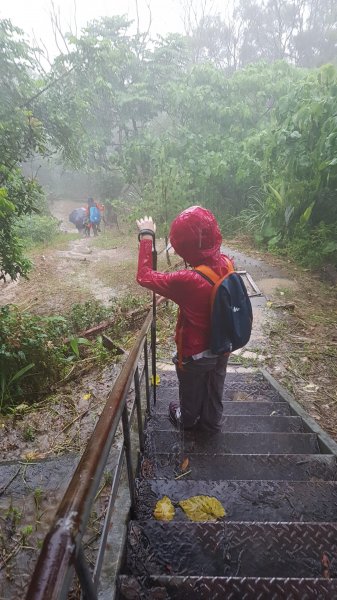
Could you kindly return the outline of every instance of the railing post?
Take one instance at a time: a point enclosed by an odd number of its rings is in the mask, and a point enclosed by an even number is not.
[[[81,586],[82,592],[83,600],[98,600],[97,592],[90,572],[84,554],[82,546],[79,549],[78,554],[75,561],[75,569]]]
[[[125,450],[122,446],[114,473],[114,475],[111,487],[110,495],[103,526],[96,562],[93,574],[93,578],[96,589],[97,588],[103,563],[108,535],[110,528],[110,524],[116,498],[122,470],[124,463]]]
[[[156,373],[156,294],[157,293],[153,292],[153,318],[151,326],[151,341],[152,363],[152,367],[153,389],[153,398],[154,406],[156,403],[156,378],[157,380]],[[153,249],[152,254],[153,270],[157,270],[157,253],[155,243],[155,236],[153,236]]]
[[[149,415],[151,410],[150,397],[150,393],[149,376],[149,372],[148,351],[148,345],[147,338],[146,336],[144,347],[144,369],[145,379],[146,393],[146,397],[147,409]]]
[[[127,405],[125,404],[122,415],[122,423],[124,440],[124,444],[126,460],[129,486],[131,505],[131,514],[134,514],[135,510],[135,490],[133,473],[132,460],[131,449],[130,428],[128,414]]]
[[[137,411],[137,415],[139,442],[140,451],[144,451],[144,437],[143,432],[142,415],[141,398],[141,394],[139,374],[139,369],[137,366],[134,376],[135,394],[135,398]]]

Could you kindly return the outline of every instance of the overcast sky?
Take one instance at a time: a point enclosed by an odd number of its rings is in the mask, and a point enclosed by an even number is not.
[[[13,23],[25,31],[30,38],[33,31],[37,39],[42,39],[52,54],[56,52],[53,40],[53,34],[50,20],[51,0],[0,0],[0,18],[10,18]],[[102,16],[110,16],[116,14],[126,14],[132,19],[136,19],[135,0],[76,0],[76,14],[74,0],[54,0],[54,4],[60,11],[62,26],[64,31],[74,30],[75,14],[77,25],[79,30],[85,26],[87,22]],[[153,36],[158,33],[163,35],[172,31],[184,31],[181,17],[182,11],[179,0],[150,0],[152,17],[152,23],[151,32]],[[147,29],[149,15],[146,5],[146,0],[138,0],[141,28]]]

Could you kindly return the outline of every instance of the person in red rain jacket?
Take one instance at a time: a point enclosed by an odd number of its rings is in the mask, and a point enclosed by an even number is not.
[[[152,270],[152,235],[155,231],[155,225],[151,217],[145,217],[137,222],[140,240],[137,279],[138,283],[160,295],[172,300],[180,307],[175,336],[178,353],[174,358],[179,384],[179,402],[171,402],[169,408],[170,419],[177,425],[181,423],[185,430],[196,427],[210,431],[219,430],[222,414],[222,399],[228,356],[212,354],[209,348],[210,342],[210,320],[211,284],[193,269],[185,269],[170,273],[163,273]],[[210,267],[220,276],[224,276],[233,266],[231,260],[220,252],[222,237],[216,219],[210,211],[198,206],[192,206],[178,215],[172,223],[170,231],[170,242],[175,251],[179,255],[192,267],[203,265]]]

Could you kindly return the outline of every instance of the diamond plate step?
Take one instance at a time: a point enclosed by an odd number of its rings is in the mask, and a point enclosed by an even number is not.
[[[224,401],[257,402],[284,402],[282,397],[260,373],[246,375],[228,374],[226,377],[223,397]],[[163,377],[161,383],[157,389],[157,400],[155,410],[156,414],[166,413],[169,402],[173,400],[177,401],[179,397],[179,392],[177,382],[177,378],[173,372]]]
[[[275,479],[279,480],[298,481],[337,480],[337,464],[335,455],[251,455],[217,455],[189,454],[188,457],[190,462],[189,467],[192,472],[183,479],[192,480],[249,480],[268,480]],[[143,458],[140,465],[140,476],[146,478],[175,478],[175,471],[181,462],[181,457],[177,454],[166,454],[157,454],[155,459]]]
[[[223,433],[205,434],[200,432],[184,431],[184,450],[185,454],[193,453],[214,454],[312,454],[320,452],[316,434],[302,433]],[[152,456],[156,453],[163,453],[178,452],[181,447],[181,434],[177,431],[155,431],[148,434],[145,443],[145,454]]]
[[[237,577],[277,577],[316,578],[321,576],[321,561],[323,553],[327,553],[331,560],[330,569],[331,578],[335,578],[337,574],[337,523],[249,523],[217,522],[213,523],[157,522],[153,520],[144,522],[130,521],[128,537],[126,561],[126,573],[138,576],[146,575],[191,575]]]
[[[290,416],[245,415],[239,416],[233,415],[231,416],[228,415],[223,417],[221,424],[221,432],[293,432],[304,433],[303,421],[300,417]],[[176,429],[170,420],[168,416],[162,415],[153,415],[148,420],[146,426],[146,431],[170,430],[175,431]]]
[[[166,495],[175,503],[195,495],[207,495],[216,497],[222,504],[226,510],[228,521],[313,521],[322,522],[335,520],[337,511],[337,482],[316,481],[312,482],[258,481],[192,481],[142,480],[136,479],[137,519],[142,520],[151,519],[156,502]],[[176,508],[175,520],[187,521],[187,517],[181,509]]]
[[[288,403],[284,402],[260,401],[256,402],[252,400],[247,401],[241,400],[228,401],[224,400],[223,403],[223,415],[241,415],[245,416],[250,415],[261,415],[270,416],[272,413],[279,416],[294,415]],[[152,414],[158,416],[167,416],[168,412],[169,403],[173,400],[178,402],[178,392],[167,397],[161,397],[157,402],[155,407],[152,407]]]
[[[337,579],[289,578],[285,579],[277,578],[270,579],[264,578],[251,578],[197,577],[167,576],[149,577],[144,580],[136,577],[121,575],[118,583],[119,591],[119,600],[156,600],[160,599],[171,600],[285,600],[337,600]]]
[[[272,390],[259,393],[251,394],[238,390],[230,390],[225,387],[223,397],[223,402],[255,402],[284,403],[284,401],[278,393]],[[179,401],[179,392],[178,387],[173,387],[171,388],[163,388],[165,389],[158,388],[157,395],[156,405],[153,410],[158,414],[166,413],[168,405],[172,401]]]
[[[246,416],[249,415],[260,415],[271,416],[269,415],[281,416],[292,415],[289,404],[285,402],[274,402],[230,401],[225,401],[223,404],[223,416],[242,415]]]

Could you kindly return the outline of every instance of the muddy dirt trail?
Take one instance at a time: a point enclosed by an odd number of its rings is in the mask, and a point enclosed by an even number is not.
[[[130,287],[128,278],[123,277],[124,266],[135,261],[136,240],[134,244],[113,228],[105,231],[103,247],[101,237],[83,238],[72,224],[68,222],[68,215],[74,207],[82,205],[73,201],[58,201],[51,206],[52,213],[59,219],[61,228],[64,233],[61,246],[53,245],[42,250],[33,252],[32,259],[34,267],[29,276],[29,280],[4,283],[0,281],[0,305],[11,303],[37,314],[49,315],[54,314],[66,314],[72,305],[90,299],[96,299],[107,305],[111,299],[126,292]],[[137,289],[134,281],[132,288]]]

